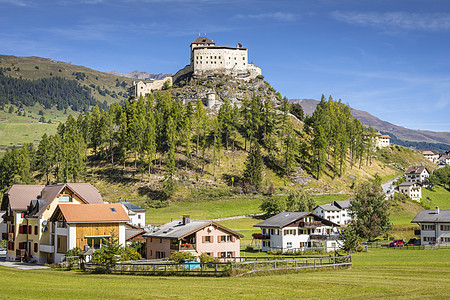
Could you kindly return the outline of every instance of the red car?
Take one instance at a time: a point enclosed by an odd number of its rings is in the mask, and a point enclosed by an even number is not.
[[[404,246],[405,244],[404,240],[396,240],[392,241],[389,245],[391,247],[395,247]]]

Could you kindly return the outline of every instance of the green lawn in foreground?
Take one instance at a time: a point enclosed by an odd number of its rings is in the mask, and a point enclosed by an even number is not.
[[[72,271],[44,270],[20,270],[0,267],[0,294],[3,299],[141,299],[157,298],[162,299],[287,299],[287,297],[323,299],[368,299],[383,298],[406,299],[448,299],[448,287],[450,283],[450,249],[430,250],[416,250],[374,249],[367,253],[354,254],[354,265],[352,269],[302,272],[287,274],[232,278],[186,277],[164,277],[121,275],[88,274]]]
[[[440,186],[435,188],[431,191],[425,188],[422,188],[422,202],[429,206],[432,209],[439,205],[440,209],[450,209],[450,191]]]

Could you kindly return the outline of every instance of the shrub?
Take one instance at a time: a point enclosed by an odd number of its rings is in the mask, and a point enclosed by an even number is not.
[[[171,260],[178,263],[179,262],[182,260],[186,260],[188,259],[190,260],[195,258],[191,252],[187,252],[181,251],[183,252],[173,252],[170,256],[170,260]]]
[[[207,263],[218,262],[218,258],[213,257],[211,256],[206,253],[202,253],[200,256],[200,261],[203,263]]]

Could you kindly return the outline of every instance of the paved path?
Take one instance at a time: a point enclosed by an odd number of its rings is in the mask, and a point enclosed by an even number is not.
[[[384,193],[387,197],[393,194],[394,188],[393,184],[392,183],[397,180],[400,176],[398,176],[381,184]]]
[[[49,268],[48,266],[40,265],[32,263],[26,263],[7,261],[6,262],[5,257],[0,257],[0,264],[1,266],[17,268],[17,269],[26,270],[41,269],[45,269]]]

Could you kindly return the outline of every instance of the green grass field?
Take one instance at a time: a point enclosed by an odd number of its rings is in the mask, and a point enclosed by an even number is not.
[[[3,299],[146,299],[152,298],[163,299],[285,299],[289,297],[323,299],[362,299],[366,298],[423,299],[443,299],[448,297],[448,287],[450,283],[450,249],[412,251],[414,250],[376,249],[368,252],[354,254],[354,265],[352,269],[314,271],[235,278],[185,277],[164,277],[120,275],[86,274],[76,271],[40,270],[20,270],[0,267],[0,294]]]
[[[422,202],[429,206],[432,210],[433,209],[437,206],[438,206],[442,209],[450,209],[450,191],[442,187],[436,187],[433,191],[423,188],[422,191]]]

